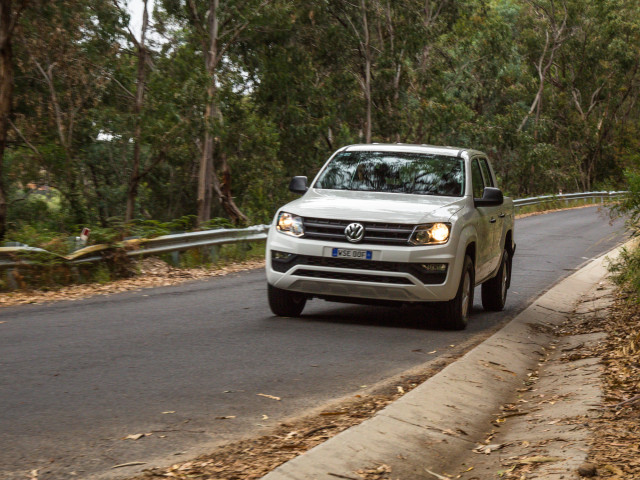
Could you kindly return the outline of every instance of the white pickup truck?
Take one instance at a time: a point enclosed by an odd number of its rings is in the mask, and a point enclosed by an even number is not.
[[[442,319],[450,329],[465,329],[473,305],[474,287],[482,283],[482,303],[485,310],[503,310],[510,282],[514,249],[514,205],[497,187],[496,179],[486,155],[478,151],[458,148],[397,144],[368,144],[343,147],[333,154],[308,188],[306,177],[293,177],[289,189],[303,196],[283,206],[277,213],[269,232],[266,248],[266,269],[270,309],[275,315],[295,317],[301,314],[307,300],[314,298],[351,303],[395,303],[440,302]]]

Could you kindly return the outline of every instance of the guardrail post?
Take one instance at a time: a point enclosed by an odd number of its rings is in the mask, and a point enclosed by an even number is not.
[[[216,264],[218,262],[219,256],[220,247],[218,245],[214,245],[210,247],[209,252],[210,259],[212,264]]]
[[[171,264],[175,267],[179,267],[180,265],[180,251],[176,250],[171,252]]]
[[[7,284],[10,290],[17,290],[19,287],[16,279],[16,275],[17,269],[13,268],[7,268],[6,271],[5,269],[6,273]]]

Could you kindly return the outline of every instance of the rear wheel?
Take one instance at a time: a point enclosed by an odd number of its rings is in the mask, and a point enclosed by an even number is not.
[[[457,293],[453,299],[445,303],[444,308],[444,312],[446,320],[446,326],[451,329],[458,330],[462,330],[466,328],[471,310],[473,306],[474,286],[474,279],[475,275],[473,261],[469,256],[465,256],[465,260]]]
[[[281,289],[268,284],[268,298],[270,309],[275,315],[287,317],[298,317],[302,312],[306,303],[306,297],[302,294]]]
[[[481,293],[482,291],[482,302],[484,310],[493,311],[499,311],[503,310],[506,302],[508,288],[510,284],[511,257],[506,248],[503,252],[501,263],[497,275],[493,278],[482,284]]]

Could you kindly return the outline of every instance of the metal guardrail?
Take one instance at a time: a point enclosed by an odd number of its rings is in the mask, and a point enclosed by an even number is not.
[[[178,252],[200,247],[211,247],[225,244],[266,240],[269,225],[257,225],[242,229],[221,229],[166,235],[150,239],[133,239],[120,242],[116,245],[125,249],[126,254],[131,257],[154,254]],[[42,249],[26,246],[0,247],[0,268],[9,268],[30,262],[16,260],[15,257],[21,254],[37,253],[51,256],[72,265],[104,260],[101,253],[114,247],[111,245],[95,245],[78,250],[67,256],[58,255]]]
[[[269,225],[257,225],[242,229],[222,229],[175,234],[162,236],[150,239],[135,239],[122,241],[117,246],[124,247],[128,256],[133,257],[144,255],[178,252],[200,247],[212,247],[225,244],[266,240]],[[28,260],[15,260],[20,254],[37,253],[50,256],[68,264],[74,265],[83,263],[100,261],[104,258],[101,253],[114,247],[110,245],[95,245],[78,250],[67,256],[58,255],[45,250],[24,245],[12,247],[0,247],[0,268],[9,268],[28,263]],[[598,199],[602,201],[624,195],[624,190],[614,192],[588,192],[540,196],[514,200],[514,206],[518,208],[535,204],[585,199]]]
[[[534,205],[542,203],[548,203],[556,201],[560,202],[564,201],[567,202],[571,200],[583,200],[592,199],[594,200],[599,199],[603,202],[607,199],[615,198],[625,194],[627,191],[602,191],[598,192],[588,192],[564,194],[550,195],[517,199],[513,201],[515,207],[518,208],[525,206]]]

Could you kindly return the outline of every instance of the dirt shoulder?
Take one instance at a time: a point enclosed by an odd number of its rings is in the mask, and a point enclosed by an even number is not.
[[[134,277],[112,281],[105,283],[93,283],[67,286],[49,290],[19,290],[0,294],[0,308],[19,305],[83,299],[97,295],[108,295],[130,291],[136,291],[148,288],[178,285],[186,282],[221,276],[255,269],[264,268],[264,260],[254,260],[221,266],[217,266],[197,268],[176,268],[155,257],[142,258],[136,265],[139,273]]]
[[[596,407],[597,414],[592,423],[594,436],[588,459],[596,467],[598,476],[602,478],[619,479],[640,479],[640,304],[627,292],[617,291],[610,308],[600,312],[594,311],[575,324],[575,333],[602,332],[607,335],[605,340],[591,349],[582,349],[571,354],[579,357],[596,356],[602,359],[604,398],[602,404]]]
[[[510,403],[505,403],[495,417],[484,443],[477,446],[458,469],[467,473],[456,477],[469,480],[518,479],[568,480],[594,477],[615,480],[640,479],[640,305],[630,301],[632,296],[604,281],[573,309],[565,312],[568,320],[554,329],[556,338],[549,347],[540,351],[539,368],[531,372]]]

